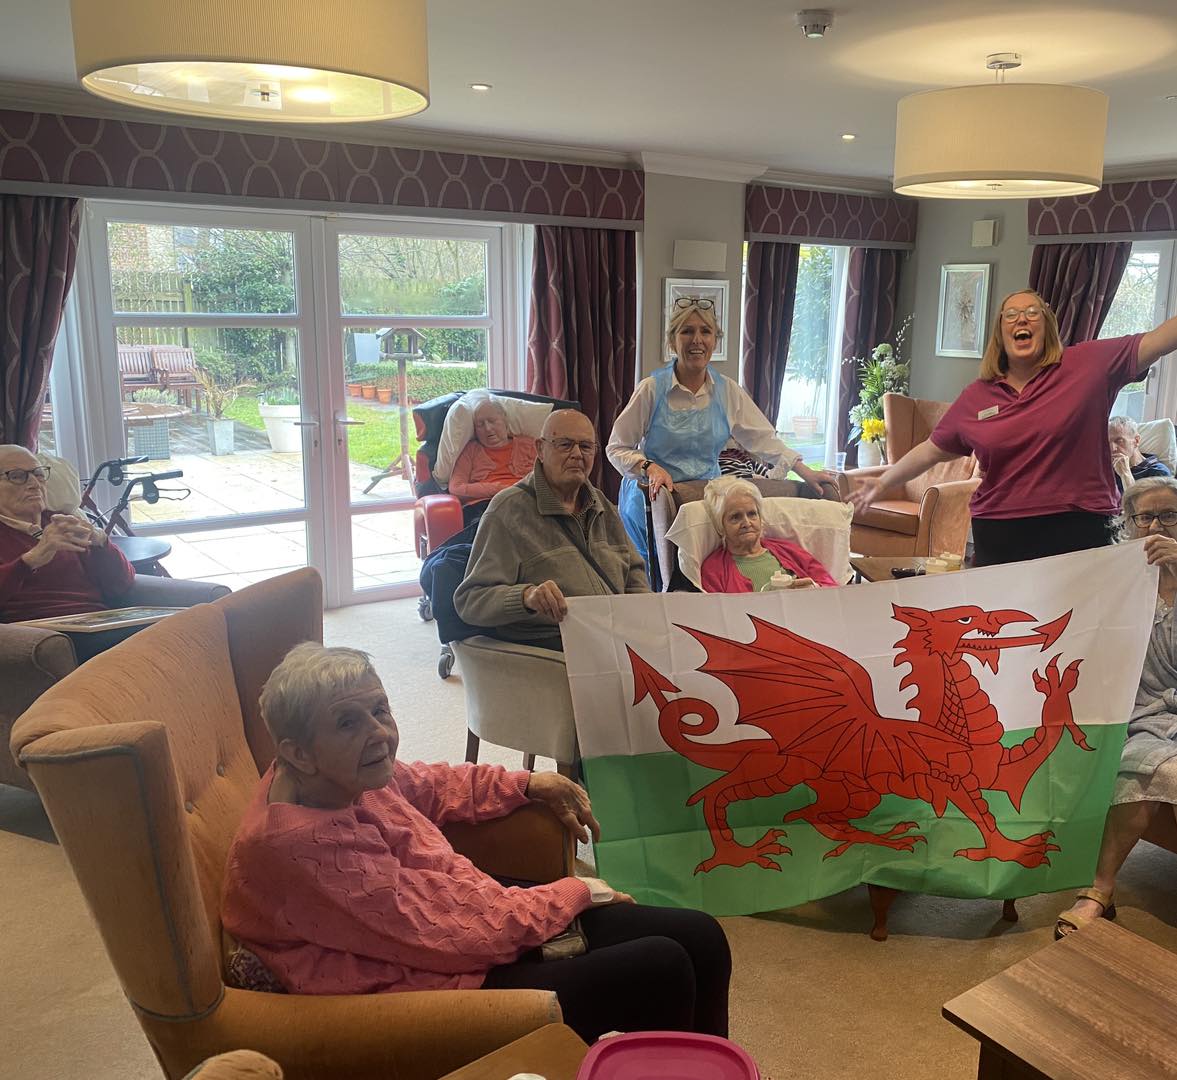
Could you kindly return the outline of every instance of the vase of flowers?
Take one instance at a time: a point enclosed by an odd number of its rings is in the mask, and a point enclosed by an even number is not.
[[[853,358],[849,361],[858,365],[861,384],[858,401],[849,411],[851,429],[850,440],[859,442],[859,465],[866,465],[869,459],[878,456],[877,465],[884,459],[883,442],[885,435],[882,400],[884,393],[908,394],[910,384],[910,364],[901,360],[901,351],[914,317],[909,315],[904,320],[895,336],[895,345],[885,342],[876,345],[868,358]],[[868,428],[867,423],[872,420],[876,422]]]

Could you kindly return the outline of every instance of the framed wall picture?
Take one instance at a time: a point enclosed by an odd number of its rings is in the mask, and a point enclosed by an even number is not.
[[[727,359],[729,347],[727,321],[729,297],[729,284],[728,280],[664,278],[665,290],[663,332],[664,341],[675,302],[682,297],[688,297],[712,300],[718,325],[723,334],[712,356],[712,361],[723,361]]]
[[[981,359],[986,344],[991,264],[945,264],[941,269],[936,345],[936,354],[940,356]]]

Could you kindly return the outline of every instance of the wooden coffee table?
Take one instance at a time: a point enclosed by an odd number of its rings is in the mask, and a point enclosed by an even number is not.
[[[543,1027],[443,1077],[442,1080],[503,1080],[517,1073],[530,1073],[537,1074],[548,1080],[575,1080],[580,1065],[589,1048],[572,1029],[562,1024],[552,1024]]]
[[[890,570],[901,567],[922,567],[926,565],[927,557],[919,556],[901,556],[883,557],[852,555],[849,560],[852,567],[864,582],[872,582],[883,580],[894,580]]]
[[[1045,948],[943,1005],[942,1015],[980,1041],[978,1080],[1022,1080],[1065,1077],[1069,1080],[1117,1080],[1177,1077],[1177,955],[1105,920],[1097,919],[1093,924]]]

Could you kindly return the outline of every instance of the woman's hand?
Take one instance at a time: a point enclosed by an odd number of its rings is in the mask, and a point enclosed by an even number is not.
[[[34,547],[23,555],[22,558],[33,570],[49,564],[61,551],[84,552],[94,543],[94,530],[89,524],[72,515],[64,514],[56,514],[51,518]]]
[[[655,500],[661,490],[674,491],[674,483],[668,471],[656,463],[651,463],[647,469],[646,474],[649,485],[649,496],[651,501]]]
[[[1152,534],[1146,538],[1143,545],[1147,560],[1149,565],[1156,565],[1170,572],[1177,572],[1177,540],[1162,534]]]
[[[799,461],[794,464],[792,468],[806,483],[809,487],[819,495],[823,494],[822,484],[827,483],[837,486],[837,482],[833,475],[823,470],[813,470]]]
[[[582,843],[587,843],[591,833],[593,840],[599,840],[600,826],[592,812],[588,796],[584,789],[566,777],[554,772],[533,772],[526,790],[527,797],[547,805],[570,833]]]
[[[791,589],[804,589],[816,587],[814,582],[810,577],[794,578],[789,587]]]
[[[879,478],[872,478],[862,482],[862,484],[851,491],[847,501],[853,508],[855,513],[860,512],[875,502],[882,490],[883,486]]]

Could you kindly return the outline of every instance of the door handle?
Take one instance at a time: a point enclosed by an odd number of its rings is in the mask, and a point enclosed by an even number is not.
[[[290,421],[294,426],[305,427],[314,427],[316,428],[320,426],[319,422],[315,420],[296,420]]]
[[[345,419],[335,418],[335,423],[341,426],[365,426],[365,422],[352,419]]]

